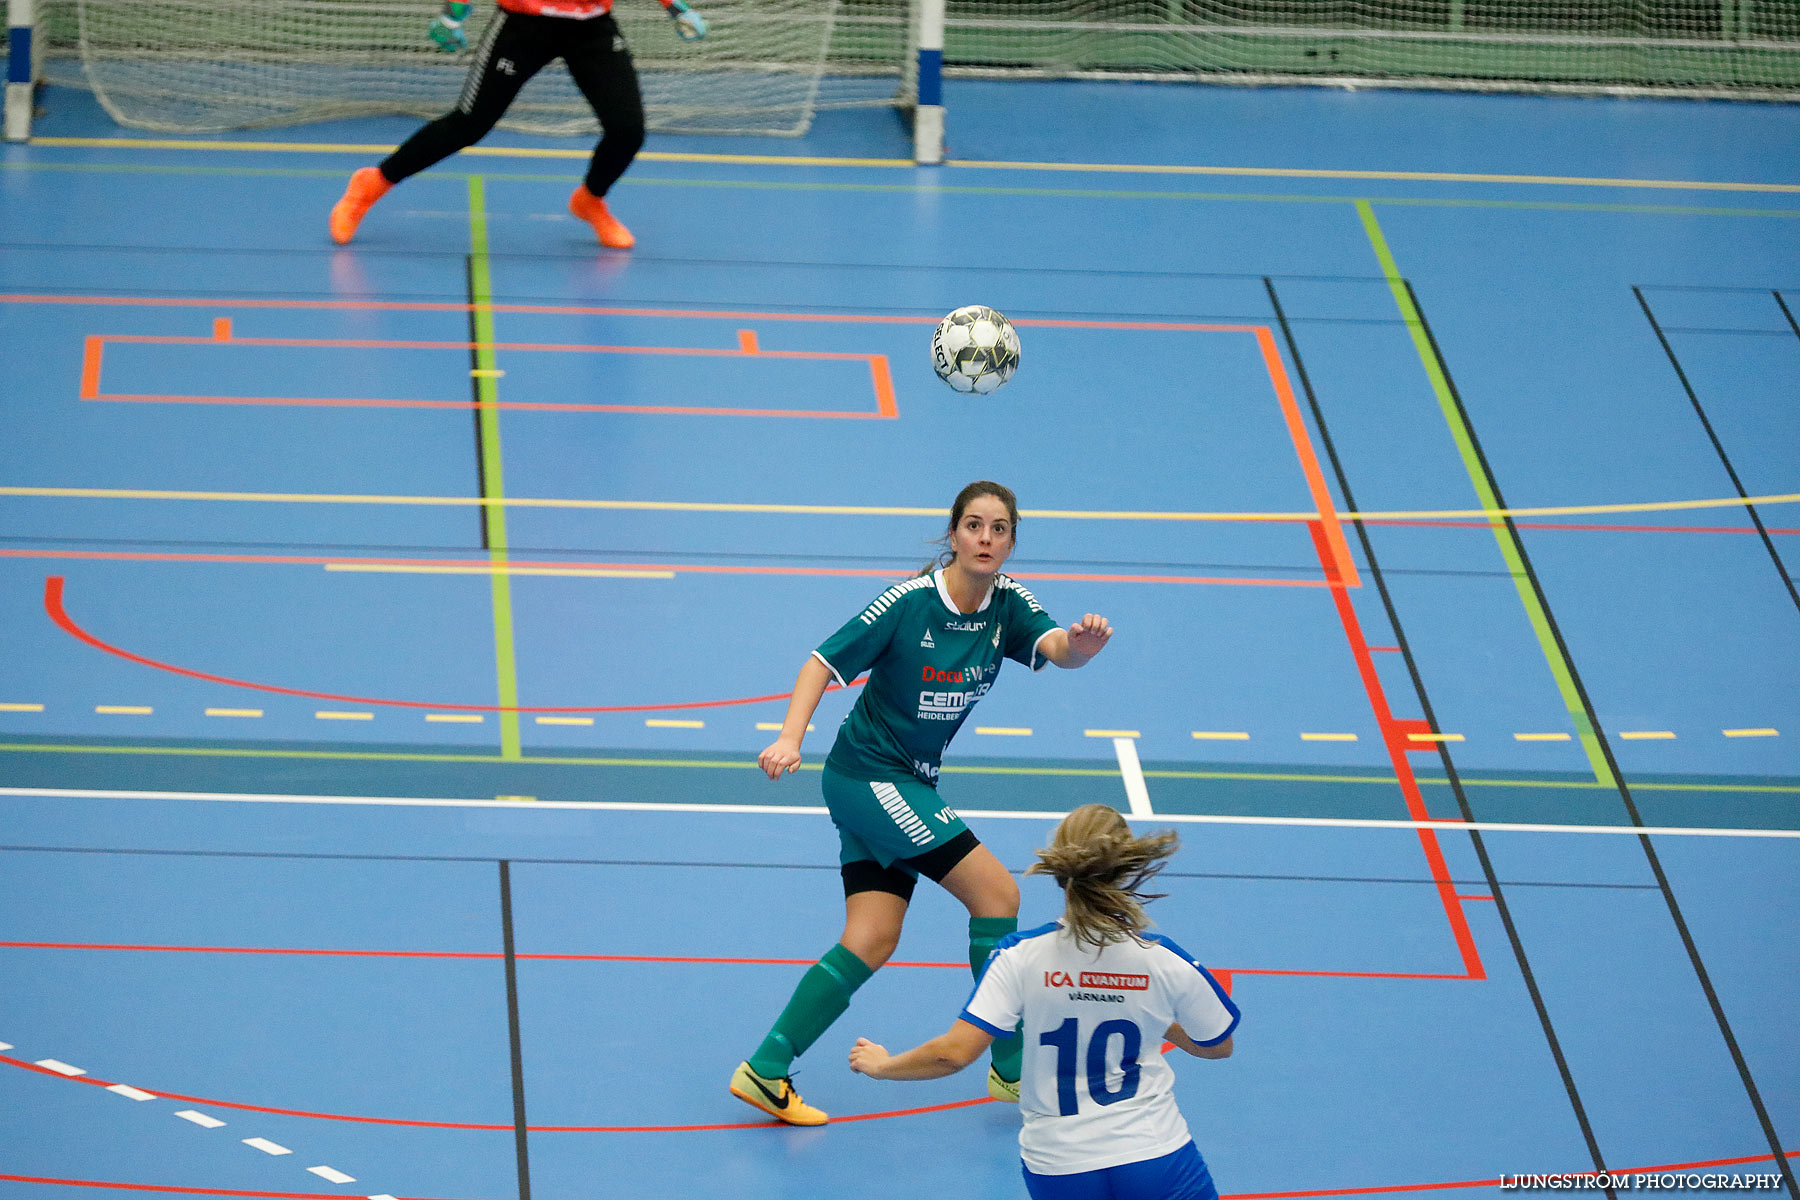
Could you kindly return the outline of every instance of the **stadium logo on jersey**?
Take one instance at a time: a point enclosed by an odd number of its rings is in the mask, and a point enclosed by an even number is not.
[[[935,648],[935,644],[930,631],[927,627],[924,633],[922,640],[919,644],[920,648]]]
[[[1149,975],[1096,972],[1083,971],[1080,977],[1080,985],[1084,988],[1137,991],[1147,990],[1149,986]]]
[[[975,632],[986,628],[986,621],[966,621],[946,621],[943,626],[947,631],[966,632]]]

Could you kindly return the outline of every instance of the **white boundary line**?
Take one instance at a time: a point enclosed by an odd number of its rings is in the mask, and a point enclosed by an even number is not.
[[[1131,815],[1138,818],[1151,818],[1154,814],[1134,739],[1127,737],[1114,737],[1112,741],[1119,764]]]
[[[0,787],[0,797],[67,799],[82,798],[412,807],[501,808],[514,811],[559,810],[821,816],[829,813],[823,806],[793,806],[583,801],[524,801],[473,799],[106,790]],[[1800,829],[1777,829],[1564,824],[1304,817],[1205,814],[1133,813],[1140,819],[1174,823],[1293,827],[1577,834],[1605,834],[1800,839]],[[983,810],[959,809],[960,815],[985,819],[1058,821],[1068,814],[1061,811]]]

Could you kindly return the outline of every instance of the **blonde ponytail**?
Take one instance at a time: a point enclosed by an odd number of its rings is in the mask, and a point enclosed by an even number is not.
[[[1088,944],[1096,949],[1140,935],[1150,924],[1143,905],[1162,896],[1142,890],[1178,847],[1178,836],[1172,831],[1141,837],[1134,835],[1119,812],[1107,805],[1091,804],[1074,810],[1059,825],[1049,846],[1036,852],[1039,860],[1025,873],[1051,875],[1066,892],[1065,923],[1079,945]]]

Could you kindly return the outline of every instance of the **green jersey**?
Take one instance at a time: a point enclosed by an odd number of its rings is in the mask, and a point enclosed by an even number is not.
[[[868,681],[842,726],[827,762],[844,774],[864,780],[918,779],[935,787],[943,752],[976,702],[993,686],[1003,658],[1011,658],[1037,671],[1048,662],[1040,644],[1045,635],[1058,627],[1027,589],[1000,573],[975,612],[961,613],[949,598],[941,568],[889,588],[813,652],[843,686],[868,669]]]

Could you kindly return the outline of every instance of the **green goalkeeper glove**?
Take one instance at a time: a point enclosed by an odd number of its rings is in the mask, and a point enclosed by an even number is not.
[[[706,22],[700,14],[692,10],[685,0],[669,0],[667,10],[672,19],[676,22],[679,36],[684,40],[696,40],[704,37],[707,32]]]
[[[453,53],[467,49],[467,38],[462,25],[471,10],[472,4],[451,0],[445,4],[442,12],[433,21],[429,30],[429,37],[441,51]]]

